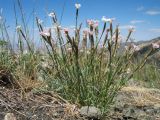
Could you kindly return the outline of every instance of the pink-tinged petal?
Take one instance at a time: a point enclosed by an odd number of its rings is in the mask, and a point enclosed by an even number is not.
[[[94,27],[97,28],[99,24],[97,22],[96,24],[95,22]]]
[[[89,35],[93,35],[95,33],[93,31],[89,31]]]
[[[140,49],[140,47],[134,44],[132,46],[134,51],[139,51]]]
[[[47,29],[49,30],[45,30],[41,32],[40,31],[40,35],[47,37],[50,37],[51,36],[50,31],[52,29]]]

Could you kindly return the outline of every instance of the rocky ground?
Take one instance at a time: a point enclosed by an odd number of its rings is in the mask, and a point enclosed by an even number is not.
[[[78,109],[77,105],[70,104],[70,103],[59,96],[52,92],[40,92],[30,91],[24,92],[23,90],[17,89],[11,89],[1,86],[0,89],[0,120],[86,120],[86,116],[90,118],[91,119],[97,119],[96,116],[99,117],[99,111],[96,107],[91,107],[87,113],[86,107],[81,108],[83,109]],[[138,84],[134,84],[134,86],[131,82],[131,84],[129,84],[120,91],[115,99],[115,103],[112,107],[108,114],[105,118],[105,120],[160,120],[160,90],[158,89],[145,88]],[[98,111],[97,115],[95,112],[97,112]],[[11,117],[11,119],[8,118]]]
[[[109,119],[112,120],[160,120],[160,90],[156,89],[151,89],[139,87],[133,86],[135,87],[128,86],[130,87],[124,87],[118,94],[118,95],[115,100],[115,105],[114,103],[112,110],[111,108]]]

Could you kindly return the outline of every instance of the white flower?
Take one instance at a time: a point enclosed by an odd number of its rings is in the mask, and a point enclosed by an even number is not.
[[[129,26],[129,31],[131,32],[135,32],[135,26]]]
[[[49,37],[51,36],[50,31],[52,29],[47,29],[49,30],[45,30],[41,32],[40,31],[40,35],[44,36]]]
[[[55,13],[53,12],[52,12],[48,14],[48,16],[54,18],[55,17]]]
[[[49,66],[47,62],[42,62],[42,66],[43,68],[47,68]]]
[[[86,54],[89,55],[90,53],[91,52],[87,50]]]
[[[126,74],[130,74],[131,73],[131,69],[129,67],[126,72],[128,73]]]
[[[62,26],[58,25],[58,28],[61,29],[62,29]]]
[[[24,50],[23,54],[27,54],[28,52],[28,50]]]
[[[67,49],[67,50],[69,53],[72,52],[72,48],[70,47],[68,48]]]
[[[155,48],[160,48],[160,45],[156,43],[152,43],[152,47]]]
[[[139,51],[140,49],[140,47],[134,44],[132,46],[134,51]]]
[[[116,19],[114,18],[106,18],[104,15],[101,20],[104,22],[108,22],[111,23]]]
[[[43,20],[39,19],[38,20],[38,24],[42,24],[43,22]]]
[[[101,20],[104,22],[107,22],[107,19],[104,15]]]
[[[127,46],[124,47],[126,51],[127,50],[130,48]]]
[[[81,6],[81,4],[76,3],[75,5],[76,9],[79,9]]]
[[[21,30],[21,26],[19,25],[17,26],[16,27],[17,32],[18,31]]]

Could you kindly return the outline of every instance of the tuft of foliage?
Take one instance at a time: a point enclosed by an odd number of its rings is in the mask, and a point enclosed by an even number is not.
[[[134,75],[134,79],[138,81],[142,81],[146,83],[146,87],[157,88],[159,89],[160,87],[160,74],[159,76],[160,69],[156,64],[152,63],[148,64],[148,62],[141,70],[137,71]]]
[[[61,28],[58,23],[55,13],[51,13],[55,15],[51,17],[53,21],[54,32],[50,29],[46,30],[41,23],[38,22],[38,18],[36,19],[40,34],[45,44],[48,51],[48,62],[50,63],[50,67],[47,69],[43,69],[44,76],[46,76],[46,80],[50,89],[54,90],[66,99],[74,103],[81,104],[79,105],[95,106],[101,109],[102,113],[106,112],[113,101],[113,99],[122,86],[132,77],[135,72],[143,67],[145,63],[147,58],[151,54],[152,50],[143,57],[138,65],[131,71],[132,64],[134,64],[134,59],[133,61],[135,50],[137,53],[138,49],[136,45],[129,44],[123,52],[119,52],[120,44],[120,34],[118,25],[114,30],[112,23],[112,19],[108,22],[104,20],[103,30],[100,34],[98,26],[97,21],[89,20],[88,23],[88,30],[84,30],[82,33],[82,24],[78,25],[78,13],[79,9],[76,9],[76,21],[75,30],[72,36],[67,28]],[[131,28],[125,41],[126,45],[133,31],[133,28]],[[52,36],[53,33],[56,37],[54,39]],[[59,42],[56,45],[55,42]],[[82,37],[81,33],[84,35]]]

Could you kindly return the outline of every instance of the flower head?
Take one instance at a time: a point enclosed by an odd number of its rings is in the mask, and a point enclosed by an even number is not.
[[[111,23],[116,19],[114,18],[106,18],[104,15],[101,20],[104,22],[108,22]]]
[[[81,4],[76,3],[75,5],[76,9],[79,9],[81,6]]]
[[[69,30],[68,28],[63,28],[65,34],[68,34]]]
[[[135,30],[135,26],[129,26],[129,32],[134,32]]]
[[[139,51],[140,49],[140,47],[134,44],[132,44],[133,50],[135,51]]]
[[[48,14],[48,16],[54,18],[55,17],[55,13],[53,12],[52,12]]]
[[[156,48],[160,48],[160,45],[156,43],[152,43],[152,47],[156,49]]]
[[[43,20],[39,19],[38,20],[38,24],[42,24],[43,22]]]
[[[93,26],[94,28],[98,27],[99,23],[99,21],[97,20],[90,19],[92,20],[87,20],[87,22],[89,26]]]
[[[115,43],[116,39],[119,44],[122,40],[122,36],[120,35],[118,35],[118,40],[115,35],[112,37],[112,38]]]
[[[131,69],[129,67],[126,72],[128,74],[132,73],[131,72]]]
[[[47,37],[50,37],[51,35],[51,29],[46,29],[48,30],[45,30],[41,32],[40,31],[40,35]]]
[[[16,30],[19,31],[21,30],[21,26],[19,24],[17,27],[16,25]]]
[[[87,20],[88,25],[91,26],[94,24],[94,20],[90,19],[92,20]]]
[[[127,46],[124,47],[126,51],[127,50],[130,48]]]

